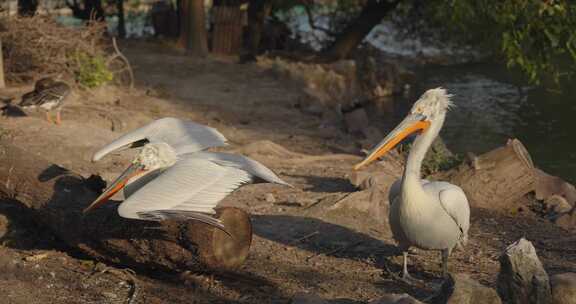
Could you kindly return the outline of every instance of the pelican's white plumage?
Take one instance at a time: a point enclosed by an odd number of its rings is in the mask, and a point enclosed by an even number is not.
[[[168,145],[178,154],[190,153],[200,151],[212,147],[217,147],[226,145],[227,140],[218,130],[199,124],[174,118],[168,117],[156,120],[148,124],[130,132],[120,137],[102,148],[94,154],[93,161],[98,161],[106,155],[119,149],[125,148],[142,141],[153,143],[164,143]]]
[[[223,198],[242,185],[257,180],[279,184],[288,185],[273,172],[261,164],[244,156],[225,153],[201,151],[210,147],[226,145],[226,138],[216,130],[202,125],[173,118],[163,118],[126,134],[96,152],[93,159],[97,160],[114,151],[127,147],[138,146],[134,144],[144,145],[131,165],[87,210],[94,208],[104,202],[117,191],[123,188],[125,199],[118,209],[119,215],[128,218],[148,220],[183,219],[198,220],[224,229],[222,223],[209,215],[216,213],[214,209]]]
[[[414,246],[429,250],[438,250],[442,251],[443,273],[447,276],[447,259],[454,247],[458,245],[463,245],[467,242],[469,229],[470,209],[466,195],[460,187],[446,182],[436,181],[431,182],[420,178],[420,171],[425,154],[440,131],[444,122],[447,110],[452,104],[449,96],[444,89],[439,88],[426,91],[414,105],[406,118],[380,143],[373,149],[366,159],[355,167],[357,169],[373,161],[385,153],[411,133],[419,132],[412,146],[402,178],[392,185],[389,192],[390,209],[389,216],[389,222],[393,235],[404,255],[403,276],[409,278],[407,267],[407,254],[409,247]]]

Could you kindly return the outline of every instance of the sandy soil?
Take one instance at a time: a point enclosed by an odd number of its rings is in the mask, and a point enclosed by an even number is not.
[[[90,93],[77,91],[63,112],[63,126],[49,125],[39,113],[24,117],[10,117],[1,119],[2,136],[8,136],[14,143],[55,163],[85,175],[98,174],[109,180],[123,169],[131,155],[116,155],[96,164],[89,161],[94,150],[126,131],[156,118],[168,116],[186,118],[218,128],[231,142],[230,150],[256,141],[269,140],[294,152],[317,155],[338,155],[310,162],[280,154],[251,155],[273,169],[297,189],[265,184],[245,186],[225,200],[224,204],[242,207],[252,214],[255,233],[250,256],[244,267],[236,273],[223,275],[183,273],[159,273],[137,268],[134,282],[121,272],[122,265],[106,265],[89,260],[52,237],[49,231],[31,221],[26,210],[9,202],[0,203],[0,223],[7,220],[11,225],[1,225],[4,235],[0,240],[0,303],[125,303],[136,285],[135,303],[289,303],[295,293],[312,292],[335,303],[363,303],[387,293],[409,293],[420,298],[426,297],[431,291],[405,285],[396,281],[383,269],[400,270],[400,261],[388,228],[363,212],[329,208],[354,190],[348,179],[352,166],[360,157],[341,155],[358,149],[354,140],[337,128],[326,126],[318,117],[302,113],[295,107],[302,91],[292,83],[277,79],[251,65],[240,65],[214,58],[200,59],[187,57],[159,45],[143,42],[126,42],[123,49],[134,65],[138,88],[131,92],[111,87],[102,88]],[[493,286],[499,269],[498,258],[504,247],[522,236],[533,241],[547,270],[552,273],[576,271],[576,251],[571,249],[575,244],[545,242],[570,237],[568,233],[540,219],[506,217],[493,211],[473,209],[472,215],[471,241],[464,251],[455,251],[451,258],[450,271],[467,273],[484,284]],[[432,282],[439,282],[439,254],[414,250],[410,271],[417,277]],[[29,87],[11,88],[6,94],[19,95]]]

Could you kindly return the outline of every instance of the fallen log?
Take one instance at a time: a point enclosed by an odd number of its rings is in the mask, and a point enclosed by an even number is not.
[[[529,154],[521,142],[516,139],[510,139],[505,146],[500,147],[479,156],[474,156],[467,162],[454,169],[433,176],[434,179],[446,180],[461,187],[468,197],[471,206],[492,209],[497,209],[504,211],[517,212],[520,205],[516,205],[524,195],[534,190],[536,180],[534,166]]]
[[[56,236],[67,244],[98,260],[122,264],[128,267],[171,270],[175,271],[184,270],[198,271],[207,269],[220,270],[231,270],[240,267],[247,257],[251,243],[252,233],[249,216],[242,210],[231,207],[220,208],[217,212],[217,216],[232,234],[232,238],[220,230],[198,222],[189,222],[183,223],[167,221],[161,223],[124,219],[117,214],[115,205],[110,203],[108,208],[100,208],[85,215],[81,212],[105,187],[103,180],[95,176],[85,179],[78,175],[8,143],[0,143],[0,192],[6,198],[18,201],[33,211],[34,218],[53,232]]]

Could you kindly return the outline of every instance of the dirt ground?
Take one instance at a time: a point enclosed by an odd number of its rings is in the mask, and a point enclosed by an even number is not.
[[[271,141],[297,153],[328,156],[309,161],[278,154],[248,154],[273,169],[296,189],[274,185],[262,184],[245,186],[226,199],[224,204],[238,206],[251,213],[254,227],[254,238],[250,256],[244,267],[234,274],[157,273],[137,268],[134,281],[121,273],[122,265],[105,265],[89,259],[58,241],[44,228],[31,221],[27,211],[16,205],[4,202],[0,206],[0,225],[0,229],[0,303],[125,303],[134,291],[134,303],[289,303],[296,293],[309,292],[317,294],[333,303],[365,303],[386,293],[408,293],[421,299],[430,294],[429,290],[408,286],[397,281],[384,269],[399,271],[401,263],[388,227],[362,212],[329,208],[355,189],[348,180],[352,165],[361,158],[343,153],[358,150],[355,140],[337,128],[325,125],[320,118],[302,113],[296,106],[301,91],[297,86],[250,65],[240,65],[223,58],[195,59],[151,42],[124,42],[123,49],[135,68],[137,88],[131,92],[113,87],[102,88],[92,92],[77,91],[63,110],[63,125],[57,126],[47,123],[41,114],[0,119],[1,136],[7,136],[16,144],[57,164],[85,175],[98,174],[109,180],[122,171],[131,155],[115,155],[97,163],[90,163],[91,154],[98,148],[126,131],[157,118],[169,116],[185,118],[217,128],[230,140],[230,150],[258,141]],[[505,246],[523,236],[532,241],[549,274],[576,270],[576,243],[569,233],[547,222],[535,218],[503,216],[493,211],[473,209],[469,243],[465,250],[455,250],[450,260],[450,272],[465,273],[487,285],[494,286],[499,267],[498,258]],[[439,253],[415,250],[410,261],[410,270],[414,276],[432,282],[440,281]],[[10,88],[5,94],[17,96],[31,87]],[[553,241],[571,239],[573,243]]]

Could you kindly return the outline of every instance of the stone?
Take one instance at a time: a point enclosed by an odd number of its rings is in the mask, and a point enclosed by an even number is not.
[[[373,217],[378,223],[388,225],[388,215],[389,205],[387,199],[387,195],[378,188],[374,187],[362,191],[354,192],[346,196],[327,209],[332,210],[342,209],[349,210],[354,210],[365,213],[369,216]]]
[[[309,293],[296,293],[292,299],[291,304],[328,304],[329,302],[323,299],[317,295]]]
[[[271,193],[267,193],[265,196],[265,199],[267,203],[271,203],[272,204],[276,202],[276,200],[275,196]]]
[[[1,214],[0,215],[0,239],[4,237],[8,234],[10,222],[8,218],[5,215]]]
[[[555,224],[567,230],[574,230],[576,227],[576,212],[569,212],[559,216],[555,221]]]
[[[574,205],[576,202],[576,188],[571,184],[558,177],[550,175],[539,169],[535,169],[536,181],[535,190],[536,198],[539,200],[544,200],[553,195],[557,195],[561,196],[566,199],[569,204]]]
[[[572,209],[572,205],[563,197],[559,195],[552,195],[544,200],[544,203],[548,212],[554,214],[565,213],[571,210]]]
[[[364,108],[357,108],[353,110],[345,113],[344,114],[344,119],[347,129],[350,134],[360,133],[369,126],[369,119],[367,114]]]
[[[455,274],[442,285],[442,299],[439,303],[454,304],[496,304],[500,304],[502,303],[495,289],[487,287],[472,279],[467,274]]]
[[[548,303],[551,297],[551,293],[548,275],[538,257],[535,249],[531,242],[523,238],[517,241],[506,248],[500,259],[500,263],[501,267],[497,282],[497,289],[499,294],[504,302],[512,304],[527,304]]]
[[[552,300],[550,304],[576,304],[576,273],[563,273],[561,274],[557,274],[550,277],[550,282],[552,293]]]
[[[407,294],[403,293],[405,294],[387,294],[379,298],[371,301],[367,304],[422,304],[424,303],[420,301]]]

